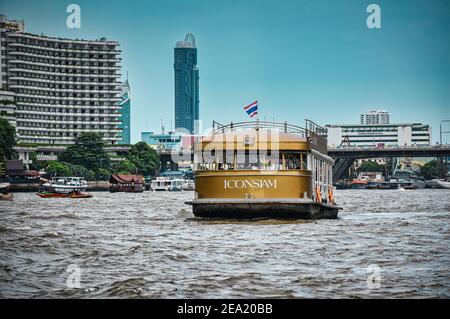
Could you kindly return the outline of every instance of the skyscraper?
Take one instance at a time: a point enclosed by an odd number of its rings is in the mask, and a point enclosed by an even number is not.
[[[119,144],[130,144],[130,132],[131,128],[130,113],[131,109],[130,92],[130,88],[128,80],[125,80],[122,85],[121,100],[120,104],[121,108],[120,110],[121,116],[121,124],[118,126],[123,130],[119,134],[122,138],[119,142]]]
[[[187,130],[191,133],[198,133],[198,129],[195,122],[199,120],[199,71],[197,67],[197,50],[194,37],[190,32],[186,36],[184,41],[178,41],[174,50],[174,62],[175,84],[175,129],[182,129]]]

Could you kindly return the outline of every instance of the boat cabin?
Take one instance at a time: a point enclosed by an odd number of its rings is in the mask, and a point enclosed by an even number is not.
[[[213,122],[213,132],[195,145],[194,152],[196,197],[193,203],[195,215],[196,211],[204,213],[209,208],[211,213],[213,209],[232,210],[231,206],[236,205],[238,211],[246,213],[257,205],[245,206],[254,203],[266,203],[264,211],[282,211],[280,202],[288,201],[287,210],[302,208],[301,204],[316,203],[333,206],[332,166],[335,162],[327,154],[326,130],[307,119],[305,128],[285,123],[264,122],[258,121],[253,122],[233,123],[223,125]],[[228,208],[210,204],[214,203],[228,203]],[[268,204],[273,202],[277,204]]]
[[[139,175],[114,174],[112,174],[109,181],[110,185],[110,192],[144,192],[144,180],[143,176]]]

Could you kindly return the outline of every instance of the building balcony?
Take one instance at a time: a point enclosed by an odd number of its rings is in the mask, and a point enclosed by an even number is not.
[[[8,55],[19,56],[25,56],[39,58],[52,59],[57,60],[68,61],[75,60],[73,61],[94,62],[108,62],[117,63],[121,61],[123,59],[116,57],[117,58],[105,57],[91,58],[87,57],[73,56],[61,56],[44,54],[40,54],[20,51],[14,51],[12,50],[8,52]],[[99,55],[103,55],[107,53],[102,53]],[[24,59],[20,59],[18,60],[22,60]]]
[[[14,72],[25,72],[33,74],[38,74],[49,75],[60,76],[71,77],[84,78],[88,77],[101,78],[120,78],[121,74],[122,73],[106,74],[99,74],[101,73],[96,74],[72,73],[68,73],[52,71],[47,71],[37,70],[26,68],[14,67],[10,67],[8,70],[12,72],[12,76],[14,76]],[[65,81],[69,82],[69,80]]]
[[[116,101],[120,103],[121,99],[120,97],[112,98],[88,97],[78,97],[60,96],[38,95],[34,93],[28,93],[18,92],[17,95],[19,97],[23,97],[40,99],[61,100],[83,101],[97,101],[108,102],[112,102]],[[115,103],[110,103],[113,104]]]
[[[27,85],[19,84],[10,84],[9,86],[10,88],[23,89],[28,89],[44,91],[55,92],[60,92],[83,93],[104,94],[119,94],[122,90],[118,89],[98,90],[82,89],[58,88],[51,88],[36,86]]]
[[[39,103],[23,101],[17,101],[16,104],[22,106],[33,106],[51,108],[75,109],[93,110],[117,110],[121,109],[121,105],[98,106],[100,105],[81,105],[77,104],[71,105],[53,104],[45,103]],[[26,111],[30,112],[34,112],[35,111],[29,110]]]
[[[122,114],[118,113],[113,113],[109,114],[101,113],[77,113],[55,112],[39,111],[33,110],[16,110],[15,114],[30,114],[30,113],[34,115],[55,116],[84,117],[93,117],[91,116],[100,117],[118,117]],[[77,109],[81,110],[81,107]]]
[[[91,65],[87,66],[79,65],[74,65],[54,64],[46,62],[40,62],[17,59],[14,60],[12,59],[8,61],[11,64],[22,65],[26,64],[29,65],[45,67],[49,68],[68,69],[89,69],[110,70],[116,70],[121,68],[121,65],[105,66]],[[14,65],[10,67],[14,68]]]
[[[67,85],[69,81],[58,80],[41,78],[27,77],[13,75],[8,78],[12,81],[29,81],[43,83],[54,83],[63,84]],[[117,81],[110,82],[86,81],[70,81],[71,84],[75,83],[83,85],[108,86],[116,87],[118,91],[121,87],[121,82]]]

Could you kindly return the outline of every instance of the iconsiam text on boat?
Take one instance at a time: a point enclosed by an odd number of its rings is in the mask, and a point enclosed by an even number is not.
[[[268,180],[264,179],[250,180],[245,179],[241,180],[236,180],[232,179],[234,180],[224,180],[224,188],[227,189],[241,189],[248,188],[252,189],[277,188],[277,180]]]

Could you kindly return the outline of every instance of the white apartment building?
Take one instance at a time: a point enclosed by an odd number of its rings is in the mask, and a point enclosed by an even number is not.
[[[376,111],[371,111],[364,113],[360,115],[360,124],[374,125],[375,124],[390,124],[390,113],[386,111],[382,110],[378,110]]]
[[[338,124],[326,125],[327,131],[328,147],[339,147],[343,145],[358,147],[391,146],[403,146],[430,145],[432,142],[431,128],[429,125],[420,123],[402,123],[398,124],[370,125],[346,124]]]
[[[7,20],[5,16],[0,16],[0,96],[4,100],[10,100],[0,104],[0,116],[4,116],[15,126],[18,142],[25,143],[60,145],[72,144],[75,138],[82,132],[100,132],[107,144],[116,144],[120,139],[120,109],[121,75],[119,42],[109,41],[103,38],[96,41],[58,38],[26,33],[23,22]]]

